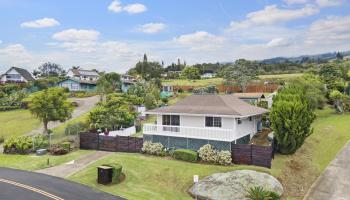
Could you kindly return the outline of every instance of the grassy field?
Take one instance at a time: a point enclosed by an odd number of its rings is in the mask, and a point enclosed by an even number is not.
[[[350,114],[344,115],[336,114],[334,109],[326,108],[326,109],[316,111],[317,118],[313,124],[314,131],[312,135],[307,138],[303,146],[293,155],[288,156],[280,155],[276,155],[272,165],[271,174],[278,178],[282,183],[284,185],[285,195],[289,199],[301,199],[305,195],[312,184],[326,167],[335,157],[337,154],[350,138],[349,129],[350,131]]]
[[[228,166],[230,167],[212,165],[196,164],[163,158],[159,157],[147,156],[141,154],[116,153],[97,162],[80,172],[68,178],[69,179],[104,191],[110,193],[121,196],[128,199],[140,200],[147,199],[191,199],[187,192],[193,182],[193,175],[197,175],[201,178],[216,172],[225,172],[238,169],[250,169],[266,171],[267,169],[249,166]],[[108,186],[103,186],[96,183],[96,167],[105,163],[118,163],[122,164],[126,179],[120,184]]]
[[[80,150],[79,151],[75,151],[65,155],[59,156],[46,155],[42,156],[28,155],[14,155],[0,154],[0,167],[7,167],[12,168],[32,171],[58,165],[68,162],[77,158],[83,155],[86,155],[91,153],[94,151]],[[49,165],[47,165],[47,159],[49,159]]]
[[[1,124],[0,132],[0,136],[4,136],[6,138],[12,136],[17,136],[22,135],[32,130],[40,127],[41,126],[41,122],[32,116],[28,110],[16,110],[12,111],[0,112],[0,126]]]
[[[223,79],[221,78],[213,78],[211,79],[192,80],[180,79],[168,80],[164,80],[161,82],[165,85],[169,85],[186,86],[193,86],[197,87],[204,86],[213,85],[217,85],[222,84]],[[298,77],[302,75],[302,73],[296,73],[294,74],[285,74],[265,75],[260,75],[259,78],[263,80],[278,79],[288,79]]]

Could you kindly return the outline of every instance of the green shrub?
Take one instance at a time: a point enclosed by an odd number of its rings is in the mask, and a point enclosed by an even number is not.
[[[2,144],[3,143],[5,139],[4,140],[4,136],[0,136],[0,144]]]
[[[212,145],[208,144],[207,144],[203,146],[198,150],[200,151],[198,151],[200,159],[205,162],[213,163],[217,163],[217,152]]]
[[[60,144],[60,147],[68,151],[70,151],[70,142],[64,142]]]
[[[122,165],[113,163],[111,165],[111,163],[109,164],[103,164],[103,166],[113,167],[111,168],[113,168],[112,183],[118,183],[120,180],[120,178],[122,174]]]
[[[52,155],[64,155],[68,153],[69,152],[68,150],[57,145],[55,145],[51,147],[50,152]]]
[[[65,129],[65,135],[76,135],[80,133],[81,132],[85,131],[87,128],[87,124],[82,122],[78,122],[76,123],[68,124]]]
[[[9,138],[4,141],[4,153],[9,154],[28,154],[38,149],[47,147],[48,143],[47,138],[41,135],[38,135],[34,137],[29,136],[25,136],[15,137]],[[33,143],[34,140],[34,145]]]
[[[218,151],[217,154],[217,160],[218,164],[223,165],[230,165],[232,162],[231,152],[227,151]]]
[[[198,153],[194,151],[186,149],[178,149],[174,151],[174,158],[177,159],[186,161],[191,162],[197,162],[198,160]]]
[[[147,141],[143,143],[142,152],[148,154],[161,156],[165,156],[164,147],[161,143],[153,143],[149,141]]]
[[[199,152],[199,157],[202,161],[211,163],[215,164],[224,165],[230,165],[232,162],[231,152],[227,151],[219,151],[215,149],[214,148],[212,145],[208,144],[206,144],[199,149],[198,154]]]
[[[276,193],[271,191],[265,190],[263,187],[257,186],[253,187],[251,187],[247,192],[246,198],[250,200],[280,200],[281,197]]]

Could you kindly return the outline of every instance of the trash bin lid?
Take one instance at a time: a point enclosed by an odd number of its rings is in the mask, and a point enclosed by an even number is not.
[[[113,168],[109,166],[105,166],[101,165],[103,166],[98,166],[98,168],[103,169],[111,169]]]

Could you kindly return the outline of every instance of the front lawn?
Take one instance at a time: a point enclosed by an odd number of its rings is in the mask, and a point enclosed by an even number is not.
[[[278,178],[283,184],[285,192],[285,196],[291,199],[302,199],[316,179],[334,158],[350,138],[349,130],[350,130],[350,114],[343,114],[343,115],[335,113],[334,109],[326,108],[325,109],[316,111],[317,118],[313,124],[314,131],[312,135],[308,137],[302,147],[293,155],[286,156],[284,155],[276,155],[275,159],[272,164],[271,174]]]
[[[12,111],[0,112],[0,136],[4,136],[5,138],[14,136],[18,136],[23,135],[31,131],[40,127],[41,126],[41,122],[37,119],[31,115],[31,113],[27,110],[14,110]]]
[[[128,199],[140,200],[145,199],[192,199],[187,193],[187,191],[193,183],[193,175],[199,175],[200,178],[219,172],[225,172],[240,169],[250,169],[263,171],[267,172],[268,170],[264,168],[249,166],[223,166],[199,164],[190,163],[176,160],[171,160],[167,158],[148,156],[140,154],[122,153],[115,153],[89,166],[85,169],[70,177],[69,179],[104,191],[112,194],[121,196]],[[105,163],[118,163],[122,164],[126,179],[121,183],[117,185],[107,186],[100,185],[96,183],[97,173],[97,169],[96,167]]]
[[[59,156],[45,155],[41,156],[37,156],[33,154],[29,155],[16,155],[0,154],[0,167],[5,167],[19,169],[32,171],[41,169],[58,165],[65,163],[78,158],[81,156],[93,153],[93,151],[83,150],[78,150],[80,151],[75,151],[65,155]],[[47,165],[47,159],[49,159],[49,161],[50,165]]]

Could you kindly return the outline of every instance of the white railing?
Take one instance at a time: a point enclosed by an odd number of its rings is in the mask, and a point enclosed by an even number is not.
[[[170,136],[177,137],[196,138],[199,139],[216,140],[225,141],[232,141],[236,139],[236,134],[235,134],[233,129],[211,128],[192,127],[178,126],[168,126],[164,125],[148,124],[144,124],[143,127],[143,134],[154,135]]]

